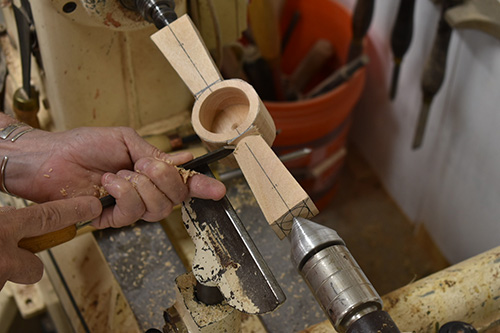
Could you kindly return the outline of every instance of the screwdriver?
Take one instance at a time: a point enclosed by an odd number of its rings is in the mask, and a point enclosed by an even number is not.
[[[399,7],[398,12],[391,36],[391,46],[394,64],[390,92],[390,99],[393,100],[396,94],[398,80],[400,68],[403,58],[411,43],[413,31],[413,17],[415,0],[401,0]]]
[[[371,23],[374,8],[375,4],[375,0],[358,0],[354,9],[352,20],[352,38],[350,46],[348,55],[347,62],[349,62],[360,56],[363,52],[363,40],[366,34]]]
[[[86,221],[64,228],[60,230],[37,236],[21,239],[18,244],[19,247],[27,250],[33,253],[37,253],[68,241],[74,238],[77,234],[77,230],[78,230],[91,223],[91,221]],[[234,151],[235,146],[223,146],[223,147],[208,153],[179,166],[180,168],[188,170],[193,170],[197,168],[201,165],[207,165],[226,157]],[[115,198],[110,195],[108,195],[100,199],[103,209],[110,207],[115,205]]]
[[[431,52],[428,58],[423,72],[421,81],[422,99],[422,104],[413,140],[412,149],[418,149],[422,144],[431,104],[435,95],[437,94],[444,80],[449,44],[451,38],[452,28],[447,22],[445,18],[445,14],[448,9],[461,3],[463,0],[444,0],[442,4],[441,13],[437,31],[432,48]]]

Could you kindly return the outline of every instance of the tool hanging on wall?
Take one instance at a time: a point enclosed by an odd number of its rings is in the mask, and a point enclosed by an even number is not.
[[[391,47],[393,55],[393,60],[394,64],[390,89],[390,99],[392,100],[395,98],[396,94],[400,69],[403,58],[411,43],[413,31],[413,20],[415,0],[401,0],[399,7],[398,12],[391,36]]]
[[[13,107],[16,117],[21,121],[35,128],[40,128],[40,126],[37,114],[39,110],[39,93],[31,84],[31,57],[33,48],[37,45],[30,5],[28,0],[20,0],[21,7],[13,5],[13,9],[17,27],[22,71],[22,87],[16,90],[13,97]]]
[[[372,18],[375,5],[375,0],[358,0],[354,9],[352,17],[352,38],[349,50],[347,61],[348,62],[358,57],[362,54],[363,50],[363,41],[371,23]]]
[[[452,32],[452,28],[445,19],[445,14],[448,9],[460,4],[463,0],[444,0],[442,4],[441,13],[437,31],[432,48],[431,52],[428,58],[423,72],[421,81],[422,99],[422,105],[420,111],[416,129],[414,135],[412,149],[418,149],[422,144],[431,104],[435,95],[437,94],[444,80],[446,67],[448,50]]]

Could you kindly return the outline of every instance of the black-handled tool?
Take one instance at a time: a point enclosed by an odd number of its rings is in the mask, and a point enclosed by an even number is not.
[[[399,74],[401,65],[403,58],[411,43],[413,32],[413,18],[414,14],[415,0],[400,0],[398,12],[391,36],[391,47],[393,55],[393,62],[394,64],[390,89],[390,100],[394,99],[396,95]]]
[[[375,5],[375,0],[358,0],[354,9],[352,17],[352,38],[350,46],[348,55],[347,62],[349,62],[360,56],[363,52],[363,41],[371,23],[372,18]]]
[[[451,38],[452,28],[447,22],[445,18],[445,14],[448,9],[461,3],[463,0],[444,0],[442,5],[441,14],[433,46],[430,54],[425,65],[421,81],[422,99],[422,104],[414,136],[412,148],[417,150],[422,144],[431,104],[434,97],[439,90],[444,80],[446,67],[449,44]]]

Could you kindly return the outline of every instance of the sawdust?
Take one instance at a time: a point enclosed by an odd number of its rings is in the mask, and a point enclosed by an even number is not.
[[[94,191],[94,196],[98,197],[96,198],[101,198],[107,196],[108,194],[108,193],[102,185],[101,186],[97,185],[93,185]]]
[[[180,175],[181,176],[184,183],[185,184],[186,184],[189,178],[195,175],[199,174],[200,173],[192,170],[188,170],[178,167],[176,167]]]
[[[244,207],[256,205],[256,201],[253,193],[244,179],[236,179],[229,182],[228,188],[230,188],[231,193],[236,193],[239,195],[231,195],[231,203],[237,212],[241,211]]]
[[[239,310],[249,313],[258,313],[259,309],[253,302],[242,287],[241,281],[237,274],[240,265],[236,264],[223,267],[214,247],[215,242],[208,242],[205,240],[218,239],[223,239],[223,236],[217,226],[211,226],[204,222],[198,221],[194,211],[189,203],[183,205],[182,214],[183,221],[189,226],[189,222],[194,227],[187,227],[187,230],[195,244],[196,252],[193,262],[193,272],[197,280],[208,286],[213,286],[217,285],[229,304]],[[227,252],[227,249],[222,247],[220,251]]]

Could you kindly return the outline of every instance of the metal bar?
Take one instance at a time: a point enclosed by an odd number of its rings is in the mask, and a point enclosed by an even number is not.
[[[384,308],[391,316],[402,332],[437,332],[441,326],[449,322],[458,320],[470,324],[479,331],[500,327],[500,247],[497,247],[396,290],[382,297]],[[308,328],[307,333],[334,332],[329,320]]]

